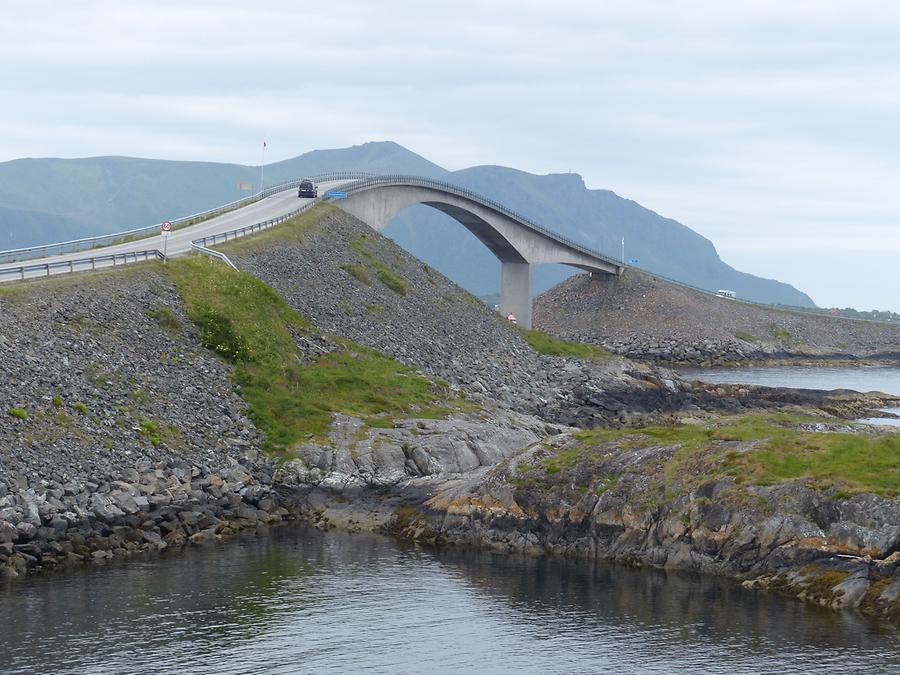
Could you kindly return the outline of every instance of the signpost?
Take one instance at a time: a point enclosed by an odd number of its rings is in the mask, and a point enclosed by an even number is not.
[[[347,197],[347,193],[343,191],[328,191],[325,196],[331,198],[339,199]]]
[[[161,231],[164,238],[164,249],[163,254],[164,258],[164,262],[167,262],[167,245],[169,233],[172,231],[172,222],[167,220],[162,222],[161,227]]]

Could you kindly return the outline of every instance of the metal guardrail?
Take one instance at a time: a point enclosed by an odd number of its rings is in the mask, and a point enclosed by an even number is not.
[[[239,268],[223,253],[208,248],[195,242],[191,242],[191,249],[214,258],[219,260],[236,270]]]
[[[392,185],[430,187],[454,194],[493,209],[519,222],[526,227],[566,246],[620,268],[626,268],[624,262],[575,241],[536,223],[525,216],[493,200],[461,186],[424,177],[398,174],[394,175],[381,175],[357,180],[332,189],[349,194],[378,185]]]
[[[0,251],[0,263],[5,263],[36,259],[98,248],[152,236],[159,233],[161,223],[155,224],[109,234],[23,248]],[[273,185],[249,197],[197,213],[179,218],[171,221],[176,230],[192,221],[204,220],[250,204],[289,188],[297,188],[303,177]],[[373,177],[371,173],[346,171],[320,174],[306,177],[318,182],[324,182],[340,180],[353,180]]]
[[[217,243],[230,241],[250,234],[264,230],[293,218],[321,201],[321,197],[306,203],[301,207],[281,216],[254,224],[215,234],[199,238],[191,242],[191,247],[197,250],[207,248],[208,245],[216,245]]]
[[[40,263],[0,269],[0,282],[12,280],[25,280],[29,278],[37,278],[39,275],[28,275],[33,272],[42,272],[41,277],[48,277],[54,274],[71,273],[82,271],[96,270],[99,263],[103,267],[123,265],[154,260],[166,261],[166,256],[157,249],[94,256],[66,261],[47,263]]]
[[[628,268],[622,261],[579,243],[533,222],[526,217],[489,198],[457,185],[423,177],[398,174],[384,175],[350,171],[325,173],[284,182],[271,186],[251,197],[172,221],[176,225],[207,218],[244,206],[285,190],[298,187],[299,183],[306,178],[319,182],[343,180],[350,181],[332,190],[350,194],[377,185],[414,185],[439,189],[464,197],[500,212],[520,222],[527,227],[576,250],[595,257],[624,270]],[[5,281],[4,277],[16,276],[23,280],[30,271],[42,270],[49,276],[57,269],[70,272],[96,268],[97,263],[110,262],[115,266],[119,259],[124,264],[154,259],[165,260],[165,256],[158,249],[103,256],[94,256],[56,263],[36,264],[0,269],[0,282]],[[0,262],[7,256],[56,250],[56,254],[105,246],[127,237],[139,238],[159,233],[160,224],[96,237],[21,249],[0,251]],[[206,246],[235,239],[266,229],[294,217],[327,197],[320,197],[283,216],[191,241],[192,249],[216,258],[237,269],[223,253],[211,250]],[[740,298],[729,300],[748,305],[772,309],[818,315],[803,308],[752,301]],[[689,284],[636,266],[639,271],[688,289],[716,296],[714,291]],[[891,322],[849,317],[830,317],[862,322],[895,324]],[[82,246],[65,250],[66,246]]]

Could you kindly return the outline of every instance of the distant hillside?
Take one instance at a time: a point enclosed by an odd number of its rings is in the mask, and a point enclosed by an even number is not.
[[[736,291],[739,297],[769,303],[814,307],[810,298],[790,285],[737,271],[721,260],[712,242],[674,220],[663,217],[631,200],[623,199],[611,191],[587,189],[578,174],[555,174],[539,176],[504,167],[484,166],[448,173],[443,179],[492,197],[537,222],[616,258],[620,257],[622,236],[626,238],[626,257],[638,259],[640,268],[710,290],[724,288]],[[403,246],[454,279],[464,279],[464,285],[476,295],[490,294],[498,288],[499,263],[479,242],[448,216],[424,206],[417,206],[402,214],[385,231]],[[544,265],[535,270],[535,292],[540,293],[577,271],[564,266]]]
[[[654,358],[684,362],[737,361],[789,356],[798,357],[876,358],[896,361],[900,356],[900,326],[747,304],[697,291],[636,270],[628,270],[618,279],[579,275],[543,293],[535,300],[534,323],[536,327],[564,338],[599,344],[612,351],[637,358]]]
[[[451,173],[394,142],[373,142],[342,149],[318,150],[265,167],[266,185],[307,175],[344,170],[425,175],[455,183],[491,197],[547,227],[614,256],[619,256],[622,235],[626,237],[626,257],[639,259],[641,268],[708,289],[729,288],[744,298],[787,305],[814,306],[808,296],[789,285],[736,271],[720,260],[712,243],[678,222],[663,217],[607,190],[588,190],[578,174],[535,175],[502,166],[478,166]],[[181,162],[120,157],[101,157],[82,159],[24,159],[0,163],[0,249],[27,246],[133,228],[183,216],[232,201],[248,194],[239,190],[239,183],[259,183],[259,167],[203,162]],[[486,248],[451,218],[425,206],[416,206],[401,214],[385,231],[401,245],[477,295],[497,292],[499,285],[499,264]],[[535,270],[535,292],[543,291],[573,273],[572,268],[545,264]]]
[[[60,241],[92,235],[93,231],[87,226],[66,216],[35,211],[11,208],[0,205],[0,250],[26,247],[36,243]]]

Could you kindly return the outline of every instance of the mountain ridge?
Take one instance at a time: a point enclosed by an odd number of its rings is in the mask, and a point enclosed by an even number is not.
[[[814,306],[810,297],[790,285],[734,270],[720,259],[713,243],[688,227],[609,190],[588,188],[578,173],[538,175],[500,165],[481,165],[451,171],[392,141],[379,141],[338,149],[315,150],[264,166],[265,182],[270,185],[304,175],[349,170],[422,175],[454,183],[491,198],[562,235],[619,259],[622,235],[626,238],[626,258],[638,258],[641,269],[706,289],[729,288],[743,298],[776,304]],[[259,166],[197,161],[183,161],[106,156],[80,159],[29,158],[0,163],[0,241],[12,248],[116,232],[196,213],[249,195],[239,184],[259,184]],[[400,214],[384,231],[412,253],[480,296],[496,291],[499,285],[499,261],[457,222],[427,206],[415,206]],[[575,273],[573,269],[555,264],[535,267],[534,290],[537,294]]]

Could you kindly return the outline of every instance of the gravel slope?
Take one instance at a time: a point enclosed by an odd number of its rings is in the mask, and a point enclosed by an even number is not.
[[[751,305],[701,293],[634,270],[629,270],[619,279],[577,275],[539,296],[535,301],[534,320],[536,327],[558,336],[600,344],[612,351],[634,357],[697,363],[735,360],[798,357],[882,358],[900,360],[900,326],[809,314]]]

